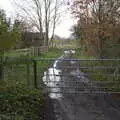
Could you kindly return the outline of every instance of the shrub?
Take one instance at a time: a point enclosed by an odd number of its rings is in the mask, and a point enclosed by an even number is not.
[[[27,88],[20,85],[15,84],[10,85],[10,83],[8,86],[7,82],[0,82],[0,114],[0,120],[40,120],[41,115],[42,111],[41,109],[42,109],[44,101],[43,96],[39,90]]]

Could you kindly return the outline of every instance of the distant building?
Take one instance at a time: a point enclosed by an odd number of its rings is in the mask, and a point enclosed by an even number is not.
[[[32,46],[36,47],[43,46],[44,38],[43,40],[40,36],[40,33],[38,32],[33,33],[35,32],[25,32],[21,34],[21,40],[25,47],[32,47]]]

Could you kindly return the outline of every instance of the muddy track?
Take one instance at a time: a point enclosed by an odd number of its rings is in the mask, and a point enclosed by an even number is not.
[[[53,115],[55,120],[120,120],[120,111],[114,108],[105,98],[105,94],[89,94],[79,93],[80,89],[81,91],[81,86],[83,86],[82,90],[83,89],[85,91],[89,91],[90,88],[88,88],[88,79],[84,77],[84,74],[80,72],[77,67],[78,65],[78,63],[73,61],[73,63],[72,63],[69,61],[64,61],[64,59],[60,60],[60,59],[54,64],[56,64],[56,68],[59,69],[60,72],[61,70],[60,74],[64,74],[65,75],[59,78],[55,87],[57,86],[59,89],[61,96],[62,97],[51,98],[53,112],[51,113],[55,115]],[[71,66],[72,67],[75,69],[69,70],[67,68]],[[57,77],[52,77],[52,80],[54,79],[54,83],[56,81],[55,78]],[[79,71],[79,77],[76,73]],[[51,120],[49,118],[45,120]],[[49,78],[51,77],[49,76],[47,77]],[[52,86],[51,89],[53,89]],[[63,67],[64,69],[61,68]],[[49,79],[49,80],[50,81],[51,79]],[[76,65],[76,69],[75,67]],[[49,73],[47,74],[49,75]],[[73,74],[74,72],[75,74]],[[66,70],[65,68],[66,67]]]

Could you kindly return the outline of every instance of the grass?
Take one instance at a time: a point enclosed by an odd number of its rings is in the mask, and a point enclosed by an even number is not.
[[[49,48],[48,51],[40,56],[42,58],[58,58],[62,53],[63,52],[62,49],[54,48]]]
[[[3,70],[4,78],[2,78],[6,81],[12,82],[13,83],[17,83],[21,84],[25,86],[33,86],[33,72],[32,61],[30,60],[26,57],[16,57],[13,59],[14,58],[8,59],[8,60],[4,66]]]
[[[75,58],[80,59],[91,59],[96,57],[93,56],[86,56],[84,50],[83,52],[82,48],[77,48],[76,50],[76,54],[74,56]]]
[[[30,57],[32,58],[25,56],[11,56],[10,54],[10,56],[4,67],[4,80],[8,80],[14,83],[15,82],[16,84],[16,82],[25,86],[35,87],[34,86],[34,68],[32,60],[33,59],[36,57]],[[62,51],[63,50],[55,48],[51,48],[47,50],[49,51],[45,53],[40,55],[40,56],[37,57],[39,58],[57,58],[61,55]],[[49,65],[53,63],[53,61],[49,61],[51,60],[47,61],[36,61],[37,63],[38,72],[37,70],[38,77],[38,81],[41,74],[43,77],[44,72],[48,67]]]
[[[34,68],[32,60],[33,59],[36,57],[29,58],[31,57],[28,58],[27,56],[18,56],[14,57],[16,56],[11,57],[11,55],[7,62],[5,66],[4,67],[4,80],[9,80],[9,82],[16,83],[16,82],[25,86],[35,87],[34,86],[34,72],[33,70]],[[61,55],[62,51],[61,49],[51,48],[46,53],[42,54],[39,56],[37,57],[40,58],[57,58]],[[53,61],[36,61],[37,63],[38,72],[37,70],[38,78],[39,81],[40,78],[38,77],[42,76],[43,76],[44,72],[48,67],[49,65],[53,63]]]
[[[53,49],[49,49],[48,52],[45,53],[39,56],[39,58],[47,58],[51,59],[52,58],[56,59],[56,58],[60,57],[61,53],[62,55],[62,50],[61,49],[51,48]],[[37,61],[39,66],[44,67],[46,66],[47,67],[50,63],[54,62],[50,60],[46,61],[43,61],[39,60]]]
[[[117,91],[115,92],[120,92],[120,85],[119,80],[120,82],[119,70],[117,74],[116,69],[119,68],[120,64],[120,63],[116,61],[112,62],[114,61],[102,61],[98,60],[100,61],[80,61],[79,63],[80,67],[87,67],[89,68],[85,68],[81,69],[83,73],[84,72],[86,75],[86,76],[94,82],[95,82],[100,86],[98,87],[102,87],[102,88],[112,92],[115,91],[113,92]],[[80,59],[95,59],[95,57],[91,56],[89,57],[84,55],[84,54],[81,49],[79,49],[75,52],[77,53],[74,55],[75,58]]]
[[[6,67],[4,71],[5,73],[5,80],[11,80],[11,82],[16,82],[21,84],[33,86],[34,88],[34,81],[33,66],[32,61],[30,61],[29,62],[28,57],[23,56],[25,57],[17,57],[14,59],[9,59],[9,60]],[[109,67],[116,66],[116,69],[119,65],[119,63],[115,62],[103,62],[99,61],[95,62],[91,61],[92,62],[84,61],[80,61],[80,63],[79,63],[81,67],[89,67],[89,69],[81,69],[89,78],[96,82],[96,81],[109,82],[113,83],[118,82],[119,82],[120,78],[120,76],[115,75],[115,69],[95,69],[91,69],[94,67]],[[45,60],[47,61],[38,60],[37,63],[37,71],[38,79],[38,83],[39,85],[41,81],[43,76],[44,76],[44,73],[50,66],[54,61],[55,60]],[[64,50],[55,48],[51,48],[47,50],[49,51],[37,57],[39,58],[37,59],[42,58],[55,58],[55,59],[59,57],[63,52],[63,51]],[[81,48],[77,49],[76,50],[76,54],[72,57],[79,59],[87,59],[96,58],[92,56],[91,57],[85,56],[84,53]],[[112,84],[101,84],[105,87],[109,87],[110,91],[113,86]],[[114,85],[116,88],[115,89],[119,90],[119,86],[117,84],[117,88],[115,83]]]
[[[51,48],[47,51],[49,52],[43,53],[45,54],[40,55],[38,59],[41,58],[49,58],[49,60],[39,60],[35,61],[37,62],[37,72],[38,80],[38,84],[41,84],[42,77],[44,76],[44,72],[48,70],[47,69],[51,66],[49,65],[53,64],[54,60],[51,60],[51,58],[56,59],[61,56],[61,55],[63,51],[62,49],[52,48]]]

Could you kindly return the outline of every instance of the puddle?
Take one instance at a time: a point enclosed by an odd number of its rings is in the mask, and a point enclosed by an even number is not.
[[[74,61],[71,60],[70,63],[72,64],[76,64],[78,62]]]
[[[54,60],[53,67],[50,68],[45,72],[44,73],[43,81],[45,85],[46,85],[49,92],[49,96],[54,99],[58,99],[62,98],[63,94],[62,96],[62,91],[60,86],[62,86],[60,85],[65,83],[61,83],[61,79],[60,72],[61,74],[62,70],[58,69],[58,63],[61,62],[62,62],[62,61],[65,57],[67,55],[73,54],[76,52],[73,50],[66,50],[65,52],[64,50],[64,55],[63,55],[60,57],[55,61]]]
[[[61,70],[57,69],[57,66],[58,60],[56,60],[53,65],[53,67],[49,68],[48,71],[44,72],[44,74],[43,81],[47,87],[50,94],[49,95],[51,98],[58,99],[62,97],[61,90],[59,87],[59,85],[61,81],[61,77],[60,76]]]
[[[75,54],[77,52],[74,50],[66,50],[65,49],[64,54]]]
[[[117,112],[109,106],[105,99],[104,95],[100,94],[99,93],[99,97],[98,94],[76,94],[78,93],[84,91],[82,92],[89,93],[92,89],[96,89],[97,88],[93,85],[95,84],[90,83],[90,80],[86,78],[84,73],[80,70],[78,65],[76,61],[72,60],[70,62],[71,67],[74,66],[72,70],[68,70],[67,72],[64,70],[60,69],[60,66],[63,64],[59,64],[60,62],[62,63],[67,54],[68,56],[69,54],[68,50],[66,53],[55,61],[54,60],[53,66],[48,69],[44,74],[43,80],[49,92],[49,96],[53,99],[55,99],[53,104],[55,116],[56,120],[94,120],[92,119],[97,120],[120,120]],[[71,75],[69,77],[65,75],[64,76],[64,77],[61,76],[64,71],[69,75]],[[69,94],[62,94],[62,92],[65,92]],[[68,65],[66,61],[66,66],[69,67],[69,63]],[[63,88],[64,87],[66,87],[61,89],[61,84]],[[119,119],[114,119],[114,118],[118,118]],[[73,77],[71,77],[72,74]],[[86,85],[84,84],[85,82],[86,84]],[[83,86],[83,88],[80,87]]]

